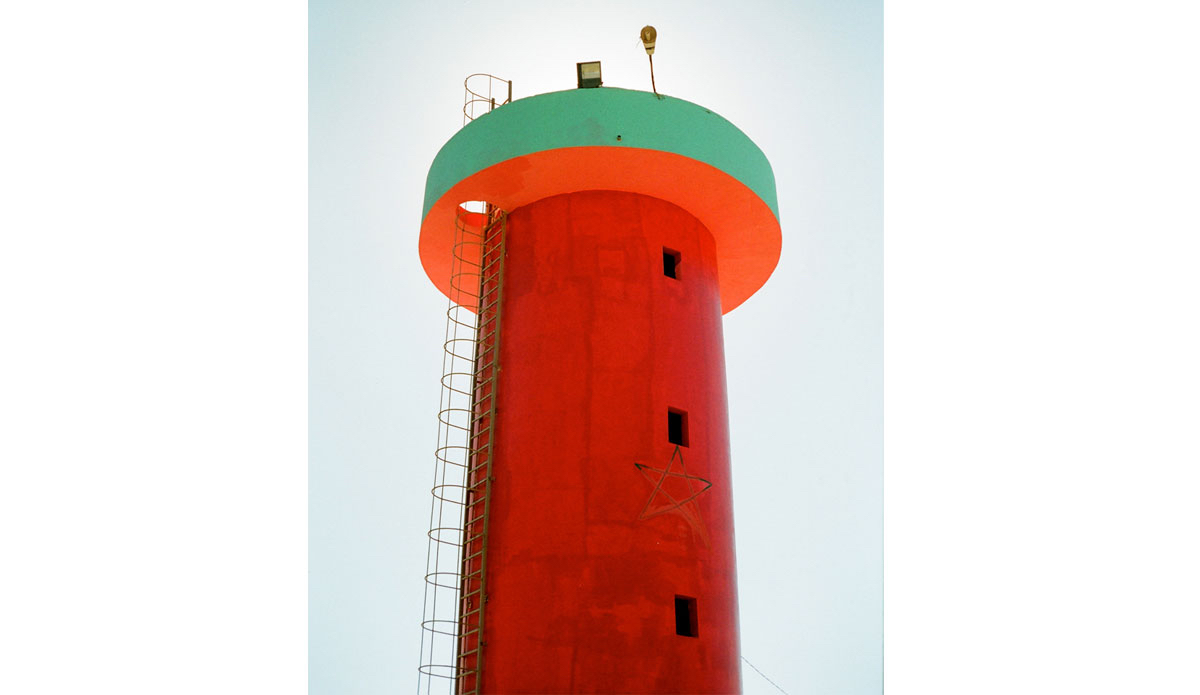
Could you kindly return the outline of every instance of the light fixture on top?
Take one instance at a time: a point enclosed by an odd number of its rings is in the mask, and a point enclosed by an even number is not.
[[[594,88],[602,85],[601,72],[601,61],[577,62],[577,76],[579,88]]]

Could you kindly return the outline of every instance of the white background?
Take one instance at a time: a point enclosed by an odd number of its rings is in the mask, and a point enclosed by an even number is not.
[[[1197,166],[1194,14],[1187,3],[1010,3],[981,8],[946,2],[888,6],[886,48],[885,683],[892,692],[1195,692],[1197,688],[1197,442]],[[150,2],[9,7],[0,16],[0,317],[0,558],[0,688],[6,692],[299,692],[306,688],[308,603],[307,448],[308,333],[307,241],[306,19],[303,6],[232,3],[179,8]],[[792,621],[764,639],[747,632],[748,580],[742,575],[743,643],[802,663],[812,652],[794,648],[805,626]],[[793,663],[758,664],[788,692],[864,692],[834,684],[818,690]],[[784,178],[747,105],[715,107],[759,142]],[[735,55],[756,40],[744,30],[711,40],[709,50]],[[728,317],[731,415],[737,419],[733,323],[765,294]],[[749,467],[740,448],[790,431],[776,422],[757,437],[735,439],[735,475]],[[414,412],[436,397],[436,374],[411,394]],[[367,655],[411,673],[413,651]],[[740,562],[748,556],[740,535],[758,510],[737,502]],[[423,91],[409,95],[413,109],[447,101]],[[395,70],[450,71],[435,58]],[[776,692],[745,671],[746,693]],[[399,640],[416,631],[378,616]],[[428,449],[433,431],[413,435]],[[340,692],[374,692],[352,682]],[[658,23],[664,57],[668,24]],[[786,73],[763,59],[757,69]]]

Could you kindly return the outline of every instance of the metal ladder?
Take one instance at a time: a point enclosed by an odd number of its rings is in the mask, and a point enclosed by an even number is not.
[[[419,688],[420,694],[477,695],[480,687],[486,592],[487,540],[491,493],[500,329],[507,216],[504,210],[486,204],[482,213],[460,209],[457,214],[445,342],[438,443],[429,535]]]
[[[496,429],[496,387],[499,368],[499,337],[501,315],[506,223],[507,215],[488,204],[481,246],[479,295],[476,340],[470,466],[467,471],[466,499],[464,504],[462,579],[459,615],[458,695],[475,695],[480,691],[483,662],[485,604],[488,599],[486,588],[487,550],[492,482],[493,448]]]

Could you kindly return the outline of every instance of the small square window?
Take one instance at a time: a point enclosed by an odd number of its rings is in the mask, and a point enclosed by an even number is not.
[[[664,275],[674,279],[678,279],[678,268],[681,261],[681,253],[664,247],[663,252],[663,263]]]
[[[683,446],[688,446],[688,430],[687,413],[683,411],[670,408],[668,410],[668,438],[671,443]]]
[[[696,607],[696,598],[675,595],[676,634],[681,636],[698,637],[698,621]]]

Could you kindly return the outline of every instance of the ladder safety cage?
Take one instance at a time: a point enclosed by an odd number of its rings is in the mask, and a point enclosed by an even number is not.
[[[469,75],[464,81],[464,88],[463,125],[491,111],[512,101],[512,81],[503,79],[489,74],[481,73]]]
[[[507,212],[486,203],[481,213],[458,208],[444,348],[439,421],[426,570],[419,694],[476,695],[479,691],[483,660],[488,524],[490,508],[501,311]]]

